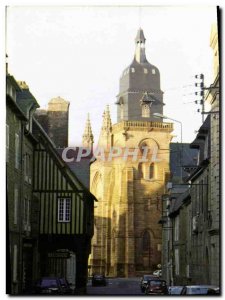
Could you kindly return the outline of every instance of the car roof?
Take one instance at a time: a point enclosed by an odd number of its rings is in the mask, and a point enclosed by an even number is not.
[[[184,287],[191,288],[218,288],[218,286],[212,285],[189,285],[191,286],[186,286]]]

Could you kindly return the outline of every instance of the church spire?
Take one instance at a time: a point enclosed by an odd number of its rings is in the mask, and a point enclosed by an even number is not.
[[[112,125],[110,113],[109,106],[108,104],[103,114],[103,119],[100,136],[99,140],[99,144],[98,145],[102,147],[109,147],[111,142],[111,137]]]
[[[103,121],[102,130],[108,133],[109,132],[111,132],[111,128],[112,124],[111,119],[109,107],[109,105],[107,105],[105,110],[103,114]]]
[[[135,39],[136,48],[135,51],[135,60],[139,63],[146,63],[147,61],[145,53],[145,39],[143,31],[140,27],[137,33],[137,34],[137,35]]]
[[[82,141],[83,147],[85,147],[92,148],[93,146],[94,141],[94,137],[92,131],[90,119],[90,116],[88,112],[88,115],[86,123],[84,132]]]

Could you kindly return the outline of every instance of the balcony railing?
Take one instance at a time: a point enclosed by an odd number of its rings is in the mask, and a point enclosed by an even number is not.
[[[123,129],[127,129],[131,130],[136,128],[150,129],[167,129],[170,131],[174,130],[173,129],[173,123],[158,122],[152,121],[123,121],[114,125],[113,126],[113,130],[117,131]]]

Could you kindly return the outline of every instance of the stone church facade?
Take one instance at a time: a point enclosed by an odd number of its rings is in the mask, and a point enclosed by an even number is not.
[[[109,276],[130,277],[154,271],[161,262],[161,226],[157,223],[160,219],[162,204],[160,199],[164,192],[165,183],[169,176],[169,144],[172,138],[173,127],[171,123],[165,123],[154,117],[154,113],[163,113],[163,93],[160,88],[160,74],[158,69],[147,61],[145,53],[145,39],[143,30],[139,28],[135,41],[135,52],[134,59],[130,66],[125,69],[120,79],[120,90],[117,99],[117,123],[112,125],[108,106],[103,115],[103,123],[98,144],[99,152],[96,156],[96,160],[91,165],[90,190],[98,200],[94,210],[95,219],[94,234],[92,241],[92,251],[89,261],[90,273],[102,272]]]

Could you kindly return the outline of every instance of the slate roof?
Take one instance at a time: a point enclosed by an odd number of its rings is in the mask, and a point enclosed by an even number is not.
[[[39,107],[39,105],[37,101],[30,91],[28,90],[30,89],[22,89],[22,90],[17,92],[17,97],[16,99],[17,103],[21,109],[24,113],[26,116],[27,114],[27,110],[31,108],[33,106],[37,108]]]
[[[210,115],[208,115],[206,119],[200,128],[199,127],[198,133],[196,137],[192,143],[190,145],[191,148],[199,148],[201,144],[204,144],[205,137],[208,133],[210,136]]]
[[[190,166],[194,167],[197,166],[197,160],[198,150],[196,149],[191,149],[189,143],[170,143],[170,168],[172,177],[172,181],[176,178],[180,178],[181,174],[180,158],[181,150],[182,152],[182,159],[181,164],[183,167],[186,166]],[[189,173],[185,171],[184,172],[184,167],[182,172],[183,178],[188,177]]]
[[[139,29],[136,36],[135,41],[144,40],[145,41],[146,40],[144,34],[143,29],[139,28]]]
[[[176,197],[174,197],[172,193],[171,198],[172,198],[171,202],[170,211],[169,215],[172,216],[176,214],[179,210],[182,205],[184,200],[189,197],[190,197],[190,189],[186,186],[184,186],[184,191],[182,193],[176,194]]]
[[[77,177],[84,186],[88,189],[90,189],[90,166],[91,162],[90,161],[92,157],[92,154],[87,157],[82,157],[78,162],[77,159],[78,151],[79,147],[75,147],[74,150],[72,149],[67,152],[67,157],[70,158],[74,158],[74,161],[68,162],[66,162],[66,163],[70,169]],[[61,157],[62,157],[63,148],[58,148],[57,150]]]

